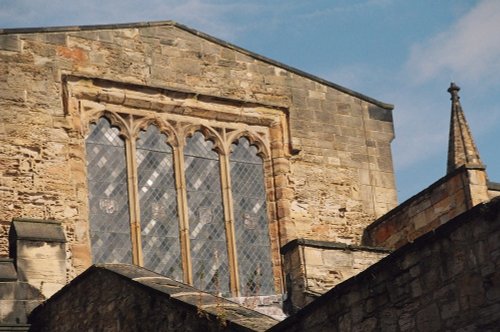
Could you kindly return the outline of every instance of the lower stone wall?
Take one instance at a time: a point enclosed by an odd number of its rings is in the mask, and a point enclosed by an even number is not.
[[[46,299],[41,292],[27,282],[19,280],[19,276],[15,268],[13,260],[0,258],[0,331],[24,331],[20,325],[26,325],[28,314],[38,305]],[[1,329],[7,325],[10,329]]]
[[[339,285],[297,313],[269,330],[272,331],[449,331],[497,331],[500,324],[500,197],[488,203],[483,203],[400,249],[358,275]]]
[[[464,166],[445,176],[421,192],[406,201],[374,222],[365,229],[363,240],[364,245],[396,249],[441,225],[478,204],[489,200],[486,171],[482,168],[472,168]]]
[[[286,274],[287,292],[287,299],[285,305],[287,313],[293,313],[343,281],[361,272],[387,255],[389,251],[384,249],[346,245],[342,243],[319,241],[304,239],[297,239],[285,245],[282,249]]]
[[[9,253],[12,258],[0,258],[0,331],[9,330],[18,331],[26,329],[29,325],[25,325],[28,316],[33,309],[65,285],[66,281],[66,273],[65,236],[60,223],[48,220],[22,219],[14,219],[9,230]]]

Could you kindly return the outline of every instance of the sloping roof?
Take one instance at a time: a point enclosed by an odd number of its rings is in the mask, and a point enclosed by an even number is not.
[[[206,331],[220,331],[265,331],[279,322],[275,319],[220,297],[199,290],[193,287],[137,266],[126,264],[100,264],[92,266],[73,280],[41,305],[34,309],[30,316],[30,322],[35,326],[46,330],[58,326],[57,317],[64,314],[61,308],[72,308],[85,311],[86,324],[94,326],[101,323],[102,319],[111,317],[119,319],[120,313],[115,312],[109,316],[102,316],[109,303],[115,303],[118,308],[126,308],[127,314],[146,313],[148,320],[159,326],[165,324],[165,317],[153,312],[149,313],[149,308],[142,303],[132,302],[135,297],[127,298],[127,294],[139,294],[139,298],[159,299],[154,303],[170,303],[167,307],[157,309],[166,314],[174,308],[185,314],[179,316],[179,321],[188,317],[196,317],[196,326],[206,327]],[[69,324],[79,316],[66,317]],[[143,320],[145,316],[130,316],[136,320]],[[115,291],[127,289],[125,293]],[[134,310],[128,308],[133,303]],[[87,295],[82,299],[82,292]]]
[[[352,90],[301,70],[287,65],[250,51],[212,36],[181,24],[171,20],[167,21],[145,22],[115,24],[91,25],[73,26],[49,27],[18,28],[0,29],[0,35],[15,34],[41,33],[95,30],[138,28],[142,28],[164,26],[172,26],[193,34],[199,37],[244,54],[253,58],[283,69],[298,75],[312,80],[330,87],[367,102],[388,110],[392,110],[394,105],[386,103]]]

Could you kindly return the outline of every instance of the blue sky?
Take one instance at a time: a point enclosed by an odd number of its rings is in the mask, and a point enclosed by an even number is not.
[[[166,0],[78,0],[0,0],[0,28],[119,23],[146,21],[174,20],[273,59],[324,78],[375,98],[395,105],[394,113],[396,137],[392,145],[400,202],[406,199],[445,175],[450,106],[449,95],[446,90],[452,80],[461,87],[461,101],[484,163],[488,166],[490,180],[500,182],[500,27],[500,0],[418,0],[291,0],[287,1],[189,0],[180,1]]]

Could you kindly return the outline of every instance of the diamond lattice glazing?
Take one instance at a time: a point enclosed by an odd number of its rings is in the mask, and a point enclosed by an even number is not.
[[[231,185],[235,218],[235,231],[241,294],[245,296],[274,294],[274,290],[271,253],[266,206],[266,194],[264,184],[263,160],[257,154],[257,149],[249,144],[247,138],[240,138],[237,144],[232,145],[233,150],[230,156]]]
[[[213,144],[205,139],[201,133],[197,132],[187,141],[185,149],[185,168],[189,216],[190,238],[191,254],[194,286],[207,291],[227,295],[229,291],[229,273],[226,241],[220,179],[219,158],[217,153],[212,150]]]
[[[111,126],[107,119],[102,118],[95,124],[91,125],[90,134],[86,141],[87,165],[88,174],[90,235],[92,246],[93,259],[95,263],[132,263],[129,218],[129,208],[127,188],[127,174],[125,156],[124,142],[119,136],[119,130]]]
[[[172,153],[172,149],[166,142],[166,136],[160,133],[156,126],[150,126],[145,132],[141,132],[138,139],[136,152],[138,169],[138,184],[140,207],[141,237],[144,266],[156,272],[173,278],[182,282],[182,265],[180,249],[179,233],[176,192]]]

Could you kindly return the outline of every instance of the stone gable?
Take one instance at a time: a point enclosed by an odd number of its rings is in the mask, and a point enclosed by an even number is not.
[[[280,142],[288,164],[274,165],[274,170],[284,173],[274,182],[284,190],[274,193],[276,201],[275,211],[282,245],[298,237],[337,241],[354,244],[359,242],[364,226],[396,205],[396,195],[390,150],[393,133],[391,106],[239,48],[172,22],[163,23],[74,28],[4,30],[0,32],[0,153],[0,207],[3,233],[7,233],[12,218],[23,216],[35,218],[61,220],[68,240],[68,274],[74,277],[91,263],[88,238],[85,152],[80,126],[88,125],[67,113],[64,75],[106,80],[115,84],[132,84],[146,89],[151,87],[198,96],[214,97],[283,109],[289,140]],[[1,251],[7,255],[7,241],[3,235]]]

